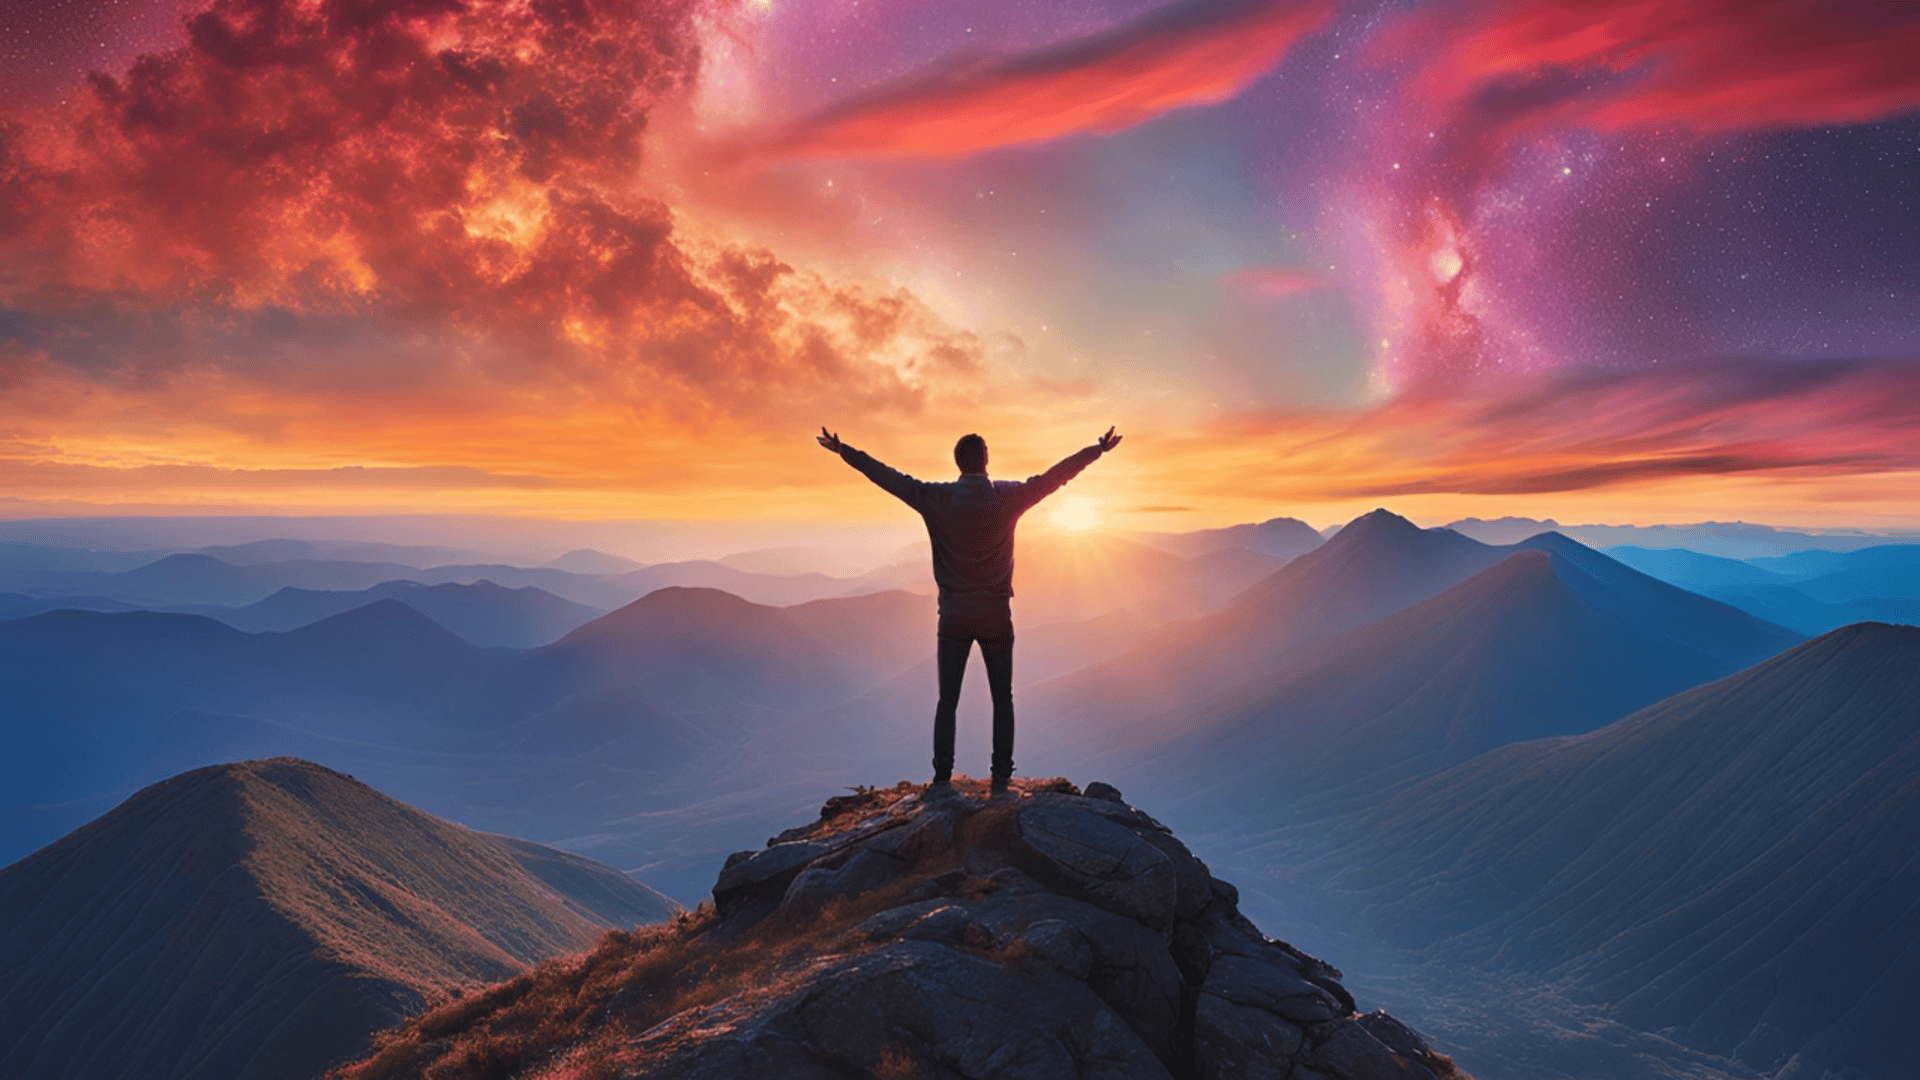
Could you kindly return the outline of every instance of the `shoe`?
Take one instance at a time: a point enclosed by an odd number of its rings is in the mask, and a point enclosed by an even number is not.
[[[992,778],[990,788],[990,798],[1002,798],[1011,796],[1009,777],[996,775]]]
[[[922,796],[922,801],[929,802],[948,800],[956,798],[958,794],[949,780],[941,779],[936,779],[928,784]]]

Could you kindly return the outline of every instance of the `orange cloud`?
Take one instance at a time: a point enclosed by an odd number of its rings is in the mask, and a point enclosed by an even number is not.
[[[612,504],[638,487],[710,505],[699,485],[727,494],[720,517],[759,512],[740,503],[750,456],[825,419],[859,415],[880,429],[971,401],[982,389],[987,348],[902,289],[838,282],[765,251],[692,229],[642,182],[654,112],[680,104],[698,72],[697,0],[576,0],[563,4],[212,0],[190,18],[185,47],[139,58],[123,76],[94,75],[85,98],[60,117],[18,116],[0,122],[0,447],[9,485],[46,499],[65,489],[112,504],[249,492],[285,504],[360,497],[373,506],[415,500],[432,485],[502,503]]]
[[[637,184],[650,112],[685,95],[696,73],[695,3],[673,0],[587,0],[565,4],[310,4],[287,0],[217,0],[190,19],[187,47],[137,61],[125,78],[93,75],[91,100],[59,124],[13,124],[0,133],[0,294],[11,345],[100,378],[158,378],[191,359],[231,369],[333,369],[324,378],[391,392],[429,378],[484,379],[508,394],[590,386],[594,395],[694,416],[776,412],[814,400],[911,413],[940,381],[977,374],[981,348],[904,292],[845,286],[793,267],[770,253],[684,233],[671,209]]]
[[[1164,7],[1101,34],[1010,57],[957,56],[930,72],[833,107],[772,139],[764,149],[777,156],[791,158],[933,158],[962,156],[998,147],[1045,141],[1080,132],[1115,132],[1177,108],[1225,101],[1277,64],[1299,38],[1321,27],[1332,14],[1331,0],[1189,0]]]
[[[1177,443],[1191,494],[1258,494],[1274,502],[1337,502],[1423,495],[1494,496],[1565,494],[1690,478],[1765,477],[1806,479],[1920,471],[1920,357],[1827,362],[1737,358],[1707,362],[1494,379],[1419,388],[1366,410],[1248,416],[1206,436]]]

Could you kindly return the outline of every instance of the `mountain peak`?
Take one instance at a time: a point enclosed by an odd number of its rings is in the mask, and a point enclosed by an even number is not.
[[[717,588],[702,586],[676,586],[662,587],[634,601],[631,606],[643,605],[649,608],[671,610],[736,610],[757,605],[733,593]]]
[[[541,984],[525,977],[422,1016],[391,1038],[377,1059],[341,1070],[342,1080],[432,1074],[445,1055],[485,1053],[514,1073],[565,1048],[580,1071],[672,1077],[965,1075],[1027,1080],[1094,1075],[1122,1080],[1193,1076],[1319,1075],[1347,1080],[1434,1080],[1462,1075],[1408,1027],[1382,1012],[1360,1016],[1332,966],[1262,934],[1239,912],[1235,887],[1215,879],[1170,831],[1101,783],[1082,791],[1065,780],[1016,781],[1014,798],[988,799],[981,783],[963,778],[940,798],[909,782],[829,799],[817,819],[729,859],[714,888],[715,905],[659,935],[611,935],[573,971]],[[608,1036],[582,1044],[566,1017],[601,1016]]]
[[[210,554],[199,552],[184,552],[169,555],[147,564],[148,567],[162,566],[173,567],[229,567],[233,565]]]
[[[473,650],[473,645],[406,602],[392,597],[384,597],[292,630],[271,635],[285,646],[337,650],[356,656],[377,655],[387,660],[426,655],[457,655]]]
[[[546,568],[586,575],[600,575],[624,573],[642,569],[644,565],[634,560],[591,549],[577,549],[565,553],[545,564]]]
[[[1521,546],[1556,552],[1591,551],[1589,547],[1557,530],[1549,529],[1536,534],[1523,541]]]
[[[1352,530],[1389,530],[1400,531],[1419,530],[1419,527],[1409,520],[1384,508],[1377,508],[1352,520],[1342,529],[1343,533]]]
[[[1417,543],[1422,537],[1454,535],[1443,530],[1426,530],[1411,521],[1381,507],[1355,518],[1339,529],[1319,550],[1336,552],[1388,546],[1397,547],[1409,543]]]
[[[442,627],[403,601],[390,596],[381,598],[290,632],[317,636],[375,632],[384,634],[398,632],[420,633],[435,636],[451,634]]]
[[[1836,649],[1878,649],[1920,652],[1920,626],[1869,621],[1864,621],[1836,628],[1814,639],[1808,645],[1823,642]]]
[[[690,620],[702,624],[720,623],[730,624],[753,619],[755,614],[778,610],[755,604],[729,592],[709,587],[667,586],[653,591],[609,613],[582,625],[563,638],[561,643],[594,641],[621,636],[636,630],[664,632],[677,620]]]
[[[247,1080],[315,1076],[347,1054],[365,1050],[368,1031],[390,1025],[436,997],[504,977],[589,944],[608,929],[669,918],[675,906],[616,870],[571,854],[462,828],[390,798],[348,776],[299,759],[277,758],[203,767],[143,789],[106,814],[0,873],[0,969],[8,974],[0,1020],[0,1060],[7,1075],[175,1078],[217,1076]]]

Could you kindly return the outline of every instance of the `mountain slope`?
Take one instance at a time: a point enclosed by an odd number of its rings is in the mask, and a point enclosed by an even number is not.
[[[759,605],[716,589],[671,587],[659,590],[573,631],[560,641],[529,654],[526,661],[528,680],[577,692],[611,684],[641,688],[649,699],[671,709],[706,709],[750,704],[765,707],[815,707],[845,698],[858,689],[852,665],[824,645],[783,609]]]
[[[0,873],[0,1074],[19,1079],[295,1078],[315,1075],[333,1061],[365,1048],[368,1032],[401,1019],[432,996],[513,974],[545,957],[585,946],[607,928],[668,918],[673,905],[616,871],[573,855],[460,828],[389,799],[350,778],[291,758],[204,768],[145,789],[107,815]]]
[[[1879,544],[1846,551],[1797,551],[1785,556],[1751,559],[1754,565],[1794,580],[1805,580],[1837,573],[1868,573],[1911,581],[1920,576],[1920,543]]]
[[[1488,546],[1446,530],[1424,530],[1386,511],[1378,509],[1351,522],[1324,545],[1298,557],[1241,593],[1218,613],[1141,631],[1139,643],[1112,659],[1055,680],[1029,694],[1037,710],[1062,719],[1063,734],[1078,738],[1089,724],[1102,726],[1115,718],[1138,720],[1203,703],[1270,669],[1302,645],[1376,620],[1441,592],[1503,560],[1512,550]]]
[[[1445,530],[1424,530],[1383,510],[1351,522],[1321,548],[1292,560],[1216,615],[1171,625],[1118,657],[1036,688],[1037,707],[1059,720],[1037,744],[1066,755],[1076,742],[1109,749],[1106,765],[1136,782],[1120,752],[1163,729],[1182,739],[1202,713],[1213,727],[1231,727],[1230,717],[1317,710],[1328,729],[1398,712],[1432,723],[1456,709],[1456,723],[1480,726],[1481,735],[1456,743],[1475,752],[1503,741],[1492,732],[1581,731],[1688,686],[1754,662],[1798,642],[1798,635],[1723,604],[1666,585],[1555,533],[1542,534],[1512,547],[1492,547]],[[1501,603],[1528,604],[1517,585],[1478,600],[1471,633],[1436,627],[1459,598],[1391,627],[1382,623],[1488,570],[1517,553],[1545,553],[1552,563],[1535,563],[1537,584],[1582,613],[1563,624],[1536,618],[1539,640],[1519,640],[1502,629]],[[1583,654],[1576,626],[1588,628],[1622,659],[1614,672]],[[1510,640],[1514,649],[1543,648],[1559,658],[1538,669],[1509,661],[1496,642]],[[1565,717],[1522,719],[1521,712],[1566,706],[1574,710]],[[1303,689],[1322,665],[1328,690],[1320,700]],[[1444,693],[1423,690],[1423,680],[1444,674],[1451,688]],[[1572,680],[1564,688],[1548,685],[1554,665]],[[1372,757],[1384,761],[1397,745],[1387,740]]]
[[[1659,585],[1641,595],[1598,578],[1550,543],[1551,550],[1524,550],[1445,592],[1383,619],[1304,648],[1280,668],[1177,718],[1157,718],[1132,735],[1157,740],[1162,750],[1134,768],[1128,782],[1222,814],[1224,821],[1265,814],[1347,785],[1360,785],[1350,796],[1445,767],[1509,742],[1592,730],[1634,710],[1773,654],[1798,639],[1741,613],[1700,599]]]
[[[1683,550],[1613,549],[1625,562],[1678,586],[1689,589],[1802,633],[1817,634],[1862,620],[1920,625],[1920,561],[1912,557],[1920,547],[1893,544],[1848,552],[1805,551],[1783,558],[1742,561],[1720,559]]]
[[[1920,970],[1920,707],[1920,629],[1862,623],[1832,632],[1748,670],[1668,699],[1589,735],[1511,745],[1439,774],[1317,836],[1293,841],[1319,853],[1296,873],[1330,885],[1329,913],[1430,949],[1433,955],[1568,978],[1591,1000],[1618,1002],[1619,1017],[1648,1029],[1674,1029],[1682,1041],[1791,1080],[1852,1068],[1874,1077],[1904,1075],[1920,1060],[1920,1041],[1908,1022]]]
[[[1642,624],[1646,631],[1722,658],[1733,667],[1745,667],[1799,642],[1804,636],[1723,602],[1680,588],[1632,568],[1555,531],[1534,536],[1515,546],[1521,549],[1547,551],[1572,572],[1564,575],[1569,585],[1596,606]]]
[[[60,610],[0,624],[0,740],[0,859],[19,858],[86,820],[81,810],[69,817],[33,809],[128,794],[192,763],[166,754],[157,742],[168,720],[186,711],[255,718],[342,739],[435,750],[497,711],[497,655],[471,646],[404,605],[388,599],[285,634],[246,634],[209,618],[138,611],[112,614]]]
[[[208,555],[183,552],[123,573],[97,575],[86,583],[86,591],[124,601],[153,606],[196,604],[243,605],[254,603],[287,586],[321,589],[363,589],[388,580],[412,577],[420,573],[412,567],[391,563],[303,560],[234,565]]]
[[[1706,595],[1717,595],[1727,590],[1754,589],[1783,585],[1790,581],[1787,577],[1746,561],[1704,554],[1681,548],[1659,549],[1625,545],[1605,549],[1607,555],[1635,569],[1681,588]]]
[[[861,595],[817,600],[786,607],[787,615],[819,641],[857,667],[871,672],[875,684],[934,654],[933,630],[937,620],[937,603],[933,597],[901,590],[889,590]]]

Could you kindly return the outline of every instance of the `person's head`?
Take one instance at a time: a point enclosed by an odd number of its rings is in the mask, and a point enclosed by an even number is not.
[[[986,442],[980,435],[971,433],[960,437],[954,448],[954,459],[962,473],[985,473],[988,461],[988,452]]]

